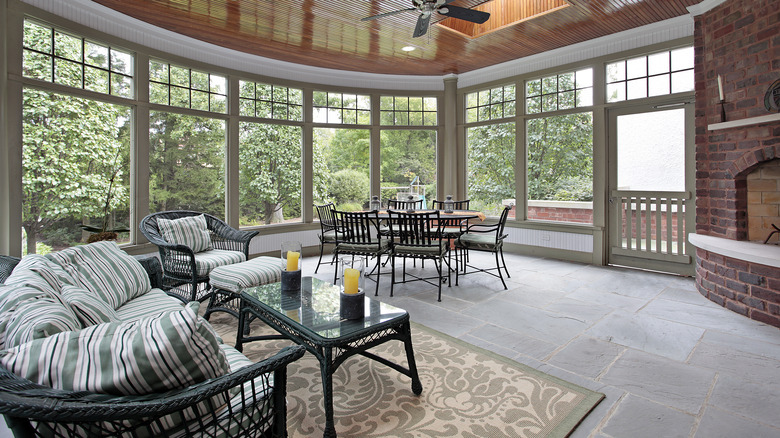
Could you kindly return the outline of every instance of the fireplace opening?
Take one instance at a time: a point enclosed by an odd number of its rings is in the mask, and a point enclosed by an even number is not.
[[[768,244],[780,245],[780,233],[777,232],[777,228],[780,224],[780,159],[775,159],[765,162],[756,167],[747,177],[747,198],[748,202],[747,211],[748,240]]]

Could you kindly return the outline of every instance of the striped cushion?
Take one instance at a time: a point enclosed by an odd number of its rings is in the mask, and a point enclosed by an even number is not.
[[[28,286],[48,294],[58,294],[65,283],[69,282],[69,277],[62,268],[45,257],[40,255],[33,254],[24,257],[16,266],[9,277],[5,280],[6,285]]]
[[[46,294],[42,294],[39,290],[25,286],[14,286],[0,285],[0,349],[5,349],[5,335],[7,326],[19,305],[28,300],[35,300],[42,296],[49,296]]]
[[[210,285],[215,288],[238,293],[243,289],[248,287],[277,282],[281,281],[282,264],[281,259],[272,257],[258,257],[245,262],[215,268],[210,274]]]
[[[468,249],[491,251],[495,251],[502,246],[503,240],[496,241],[495,234],[491,233],[489,234],[467,233],[460,236],[457,241],[458,246]]]
[[[210,237],[205,216],[202,214],[195,216],[190,216],[172,220],[159,218],[158,221],[158,226],[165,241],[170,243],[184,245],[190,248],[195,254],[212,248]]]
[[[73,286],[67,285],[62,288],[62,295],[64,299],[81,322],[84,328],[85,327],[107,322],[117,322],[122,321],[114,309],[104,301],[85,289],[80,288]]]
[[[122,251],[116,243],[108,241],[73,247],[45,256],[59,265],[70,276],[73,285],[87,290],[107,303],[115,310],[126,302],[149,291],[151,287],[148,275],[138,260]]]
[[[156,315],[168,311],[180,311],[183,305],[182,301],[169,295],[165,292],[159,289],[152,289],[151,291],[126,303],[115,311],[122,322],[129,322]]]
[[[42,385],[73,391],[81,390],[119,395],[153,393],[186,386],[228,373],[228,366],[225,356],[220,349],[214,332],[210,325],[197,315],[197,302],[175,312],[169,312],[133,322],[99,324],[79,331],[65,332],[34,341],[0,352],[0,363],[15,374]]]
[[[355,254],[376,254],[381,253],[387,250],[389,246],[389,242],[387,239],[383,239],[376,243],[369,244],[353,243],[341,243],[337,245],[336,252],[340,253]]]
[[[12,348],[37,339],[44,338],[60,333],[81,329],[81,324],[76,316],[70,308],[58,299],[50,296],[38,295],[39,296],[18,303],[7,322],[4,338],[4,348]]]
[[[197,275],[200,276],[207,276],[215,268],[221,266],[244,262],[246,258],[243,252],[239,251],[221,250],[214,249],[195,254],[195,260]]]

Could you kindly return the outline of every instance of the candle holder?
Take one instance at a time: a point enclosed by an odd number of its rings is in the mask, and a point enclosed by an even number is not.
[[[301,287],[301,243],[296,241],[282,242],[281,249],[282,270],[281,275],[281,287],[282,291],[300,291]]]
[[[724,100],[720,100],[719,105],[720,103],[720,112],[721,122],[726,122],[726,117],[725,108],[724,106],[725,102]]]
[[[371,211],[377,211],[381,210],[381,201],[380,201],[378,196],[372,196],[369,207],[370,212]]]
[[[364,288],[365,279],[364,275],[365,269],[365,261],[363,257],[345,257],[340,260],[342,270],[340,290],[340,317],[344,319],[362,319],[365,313],[364,308],[365,297]]]
[[[444,212],[447,213],[453,213],[454,209],[454,202],[452,198],[452,195],[447,195],[445,201],[443,202],[444,206]]]

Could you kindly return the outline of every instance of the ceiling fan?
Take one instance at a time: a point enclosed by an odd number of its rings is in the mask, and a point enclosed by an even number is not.
[[[418,11],[419,15],[414,32],[413,37],[419,37],[426,34],[430,23],[431,17],[434,11],[442,15],[479,24],[486,22],[490,18],[490,13],[465,8],[456,6],[449,6],[448,4],[455,0],[412,0],[413,7],[380,14],[362,18],[361,21],[368,21],[409,11]]]

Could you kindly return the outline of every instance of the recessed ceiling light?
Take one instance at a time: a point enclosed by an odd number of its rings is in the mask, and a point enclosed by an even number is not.
[[[417,48],[413,46],[404,46],[403,48],[402,46],[402,50],[406,52],[410,52],[415,50]]]

